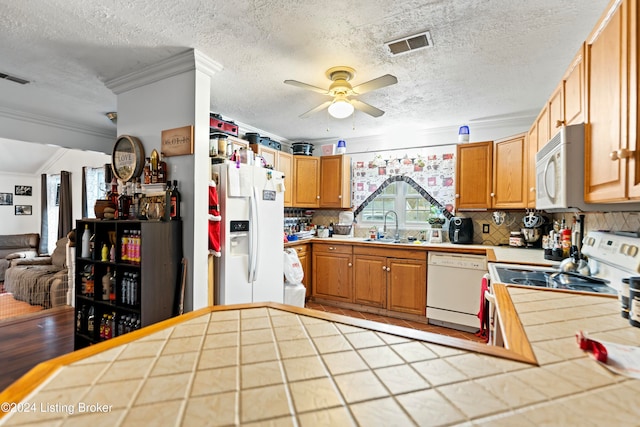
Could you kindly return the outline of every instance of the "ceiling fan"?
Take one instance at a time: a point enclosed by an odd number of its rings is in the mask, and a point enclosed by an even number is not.
[[[349,83],[355,76],[355,69],[345,66],[338,66],[330,68],[326,71],[325,75],[332,83],[328,89],[324,89],[294,80],[285,80],[284,83],[330,96],[335,99],[327,101],[299,116],[305,118],[324,109],[328,109],[329,114],[336,118],[345,118],[351,115],[355,109],[359,110],[374,117],[379,117],[383,115],[384,111],[364,102],[353,98],[359,95],[388,86],[392,85],[397,83],[397,79],[394,75],[387,74],[354,87]]]

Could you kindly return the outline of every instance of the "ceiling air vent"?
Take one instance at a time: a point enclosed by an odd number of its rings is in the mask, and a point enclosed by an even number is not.
[[[433,44],[429,30],[425,32],[384,43],[390,53],[394,56],[425,48],[432,47]]]
[[[3,73],[0,72],[0,79],[3,79],[15,82],[23,85],[26,84],[30,83],[29,81],[18,77]]]

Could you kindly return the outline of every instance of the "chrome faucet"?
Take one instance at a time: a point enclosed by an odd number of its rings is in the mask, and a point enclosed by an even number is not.
[[[387,227],[386,225],[387,217],[390,213],[394,214],[395,218],[395,234],[394,238],[395,240],[399,240],[399,233],[398,220],[398,216],[396,212],[392,210],[390,210],[385,213],[384,218],[384,223],[383,230],[386,237]]]

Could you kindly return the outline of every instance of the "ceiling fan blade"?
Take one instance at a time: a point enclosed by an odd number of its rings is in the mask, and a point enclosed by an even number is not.
[[[388,86],[396,84],[398,80],[395,76],[388,74],[382,76],[377,78],[361,84],[353,88],[353,92],[356,94],[362,94]]]
[[[371,105],[356,99],[351,99],[350,102],[354,107],[356,109],[363,112],[368,114],[374,117],[378,117],[382,116],[385,112]]]
[[[326,101],[318,106],[306,112],[299,116],[301,118],[306,118],[311,115],[313,114],[329,107],[333,101]]]
[[[329,94],[328,90],[324,89],[314,86],[301,82],[294,80],[284,80],[284,83],[304,89],[310,90],[316,92],[326,95],[330,95]]]

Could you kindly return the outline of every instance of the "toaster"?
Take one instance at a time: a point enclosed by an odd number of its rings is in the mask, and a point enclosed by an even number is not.
[[[449,227],[449,239],[451,243],[460,244],[469,244],[473,243],[473,223],[471,218],[454,217],[450,220]]]

